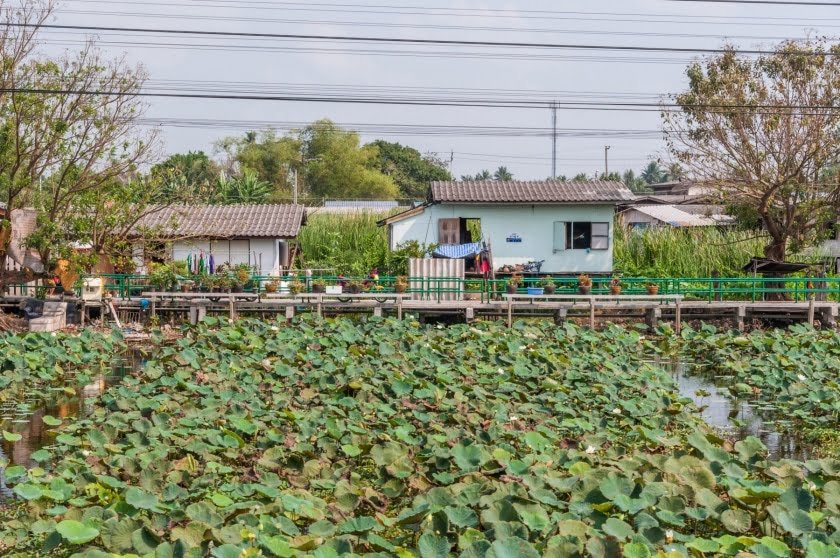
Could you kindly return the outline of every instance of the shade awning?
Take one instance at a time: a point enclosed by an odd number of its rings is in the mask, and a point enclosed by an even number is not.
[[[811,267],[811,264],[791,262],[782,262],[765,258],[752,258],[748,264],[743,267],[743,271],[747,272],[779,274],[786,274],[795,273]]]
[[[482,249],[481,243],[469,243],[471,244],[449,245],[441,245],[436,248],[433,253],[433,257],[452,259],[461,259],[474,256],[480,254]]]

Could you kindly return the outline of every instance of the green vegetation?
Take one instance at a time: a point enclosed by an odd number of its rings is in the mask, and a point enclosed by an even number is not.
[[[387,229],[376,224],[386,214],[356,213],[354,214],[316,214],[308,217],[307,226],[302,228],[299,237],[300,247],[305,259],[303,263],[305,268],[324,270],[332,270],[337,274],[352,276],[365,276],[375,267],[381,275],[393,276],[408,275],[408,259],[414,257],[423,257],[427,250],[415,242],[409,242],[394,252],[388,250]]]
[[[30,334],[23,336],[8,334],[0,335],[0,403],[30,398],[46,397],[50,390],[72,390],[90,383],[92,378],[113,361],[114,355],[123,352],[126,347],[118,330],[108,336],[88,330],[83,330],[77,335]]]
[[[718,390],[728,394],[734,399],[750,399],[769,416],[775,417],[780,425],[827,443],[836,445],[838,440],[837,426],[840,419],[840,386],[836,380],[840,366],[840,335],[835,331],[817,331],[801,326],[785,330],[774,330],[743,336],[717,331],[713,326],[707,325],[700,331],[687,331],[683,334],[686,341],[684,352],[690,359],[702,362],[705,372],[725,381],[728,387],[719,387]]]
[[[757,438],[726,445],[700,423],[691,401],[678,396],[670,373],[645,361],[645,354],[673,351],[679,340],[672,336],[647,340],[636,331],[613,326],[599,333],[572,326],[518,323],[512,330],[492,323],[436,329],[398,321],[300,321],[290,328],[247,319],[227,326],[212,318],[172,346],[164,346],[140,374],[105,392],[88,418],[60,425],[55,444],[34,454],[41,468],[8,467],[4,475],[21,503],[5,511],[0,526],[0,551],[7,555],[152,556],[402,557],[406,558],[491,557],[753,555],[764,558],[837,556],[840,551],[840,464],[835,460],[770,462]],[[826,358],[825,370],[836,364],[840,336],[828,333],[806,346],[806,331],[794,331],[783,349],[771,333],[746,337],[702,331],[684,334],[690,350],[753,346],[757,356],[767,349],[793,360],[779,375],[796,374]],[[824,396],[837,401],[837,386],[826,383]]]
[[[634,231],[616,225],[614,236],[614,267],[628,276],[671,277],[710,277],[713,271],[718,271],[723,277],[735,277],[743,275],[742,267],[753,257],[762,255],[766,239],[754,231],[724,230],[713,228],[677,228],[663,227]]]

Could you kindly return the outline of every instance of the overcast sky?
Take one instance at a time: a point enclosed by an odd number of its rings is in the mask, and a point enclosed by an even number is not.
[[[651,102],[685,87],[685,66],[696,55],[667,53],[374,44],[303,40],[176,36],[165,34],[100,32],[101,49],[143,64],[150,75],[149,90],[234,92],[274,96],[289,94],[311,97],[369,95],[412,98],[531,99],[583,102]],[[780,39],[819,35],[838,36],[840,7],[772,6],[644,0],[513,0],[426,2],[419,0],[325,0],[321,2],[291,2],[275,0],[65,0],[54,23],[122,27],[516,42],[718,48],[727,41],[745,47],[770,47]],[[363,141],[381,138],[398,141],[452,160],[456,176],[506,165],[518,179],[543,179],[551,174],[551,141],[549,137],[504,137],[499,130],[480,130],[497,136],[465,137],[451,134],[451,126],[515,128],[543,134],[552,126],[549,108],[426,107],[275,101],[170,99],[149,99],[148,119],[160,123],[166,153],[203,149],[211,154],[216,138],[243,133],[251,121],[257,128],[272,123],[288,126],[321,118],[364,126]],[[640,169],[653,157],[667,158],[659,133],[660,117],[656,111],[558,110],[558,174],[604,171],[604,145],[609,145],[610,170]],[[68,47],[85,39],[82,31],[45,32],[49,49]],[[406,125],[420,126],[425,135],[410,135]]]

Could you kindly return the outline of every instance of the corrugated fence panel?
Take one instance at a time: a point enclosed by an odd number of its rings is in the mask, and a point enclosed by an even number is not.
[[[424,259],[412,258],[409,262],[409,285],[413,293],[412,300],[433,300],[448,301],[463,300],[463,280],[465,276],[465,261],[461,259]]]

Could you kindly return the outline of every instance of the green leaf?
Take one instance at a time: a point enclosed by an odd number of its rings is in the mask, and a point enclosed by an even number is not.
[[[418,544],[418,548],[421,558],[447,558],[451,545],[447,538],[442,536],[436,535],[429,533],[424,533],[419,539]]]
[[[507,537],[500,540],[496,540],[492,545],[486,556],[489,558],[540,558],[540,554],[529,542],[517,537]]]
[[[686,547],[697,550],[702,553],[713,553],[717,552],[721,545],[717,541],[706,539],[698,538],[686,543]]]
[[[797,510],[793,512],[781,512],[778,516],[778,521],[782,528],[794,535],[799,535],[813,531],[815,526],[813,521],[807,513],[801,510]]]
[[[761,558],[787,558],[790,554],[790,548],[784,542],[774,538],[765,536],[761,539],[759,544],[753,545],[750,549]]]
[[[632,527],[627,523],[619,519],[611,517],[604,524],[602,528],[605,533],[619,540],[623,540],[628,539],[633,536],[634,532]]]
[[[625,545],[622,550],[624,558],[650,558],[651,554],[650,550],[647,545],[641,543],[637,543],[633,542]]]
[[[95,528],[81,522],[73,520],[62,520],[56,527],[57,532],[66,540],[72,544],[84,544],[93,540],[99,536],[99,531]]]
[[[344,534],[355,533],[361,533],[373,530],[380,525],[375,518],[368,516],[364,516],[360,517],[356,517],[342,522],[339,526],[339,532]]]
[[[154,495],[135,487],[131,487],[126,491],[125,498],[126,502],[134,508],[152,511],[159,511],[157,498]]]
[[[21,440],[22,439],[22,435],[15,433],[8,432],[4,430],[2,433],[4,439],[9,442],[16,442]]]
[[[216,558],[239,558],[242,553],[242,549],[237,546],[230,544],[224,544],[213,549],[212,556]]]
[[[721,522],[730,532],[739,533],[744,533],[750,530],[751,524],[750,514],[743,510],[737,509],[728,509],[721,514]]]
[[[45,425],[52,426],[58,426],[62,424],[62,420],[56,418],[49,415],[45,415],[41,418]]]
[[[42,490],[39,486],[32,484],[19,484],[14,487],[13,492],[17,495],[26,500],[36,500],[42,497],[43,493]]]
[[[809,541],[806,554],[806,558],[840,558],[840,547],[833,545],[823,543],[817,540]]]

